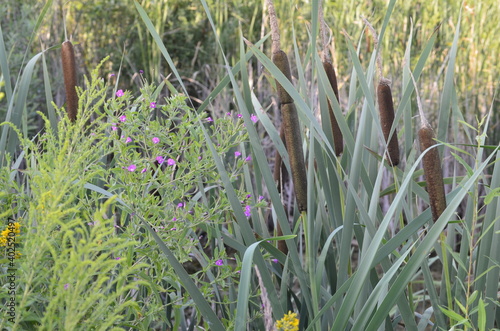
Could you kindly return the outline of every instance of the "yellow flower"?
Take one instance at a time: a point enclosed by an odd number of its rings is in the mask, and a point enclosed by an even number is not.
[[[285,331],[298,331],[299,329],[299,319],[297,318],[297,314],[290,311],[286,315],[285,313],[284,317],[276,322],[275,326],[278,331],[280,330]]]
[[[19,235],[20,233],[20,229],[21,225],[19,222],[15,222],[14,225],[14,229],[8,227],[0,233],[0,246],[6,246],[7,244],[7,238],[9,237],[9,233],[12,232],[16,235],[15,236]]]

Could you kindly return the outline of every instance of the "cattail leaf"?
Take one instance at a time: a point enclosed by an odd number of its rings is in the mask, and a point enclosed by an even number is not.
[[[57,116],[53,104],[52,92],[52,88],[50,82],[49,74],[44,54],[42,56],[43,72],[45,92],[46,103],[47,107],[47,112],[50,123],[55,136],[57,136]]]
[[[454,80],[455,65],[458,48],[460,31],[462,8],[460,8],[460,12],[456,26],[456,29],[453,41],[449,54],[449,60],[444,81],[443,92],[440,105],[439,114],[437,134],[437,139],[440,141],[447,141],[449,123],[450,121],[450,110],[453,90],[455,89]],[[442,148],[438,149],[442,151]]]
[[[2,29],[0,25],[0,73],[1,71],[3,78],[4,83],[5,81],[5,90],[7,103],[11,103],[10,102],[12,98],[12,87],[11,82],[10,71],[8,63],[8,59],[9,57],[7,52],[5,48],[5,46]]]
[[[26,104],[27,97],[29,92],[29,88],[35,67],[37,61],[41,57],[42,53],[38,53],[32,58],[30,60],[26,65],[22,75],[19,81],[14,88],[13,94],[17,94],[15,106],[12,98],[9,104],[5,121],[10,122],[17,127],[21,127],[21,123],[22,117]],[[8,153],[13,154],[17,145],[19,140],[16,133],[12,132],[9,135],[10,127],[8,126],[3,126],[0,141],[0,164],[3,164],[4,157],[4,153]]]
[[[375,312],[366,328],[368,330],[376,329],[382,324],[392,308],[397,299],[405,289],[407,284],[413,279],[414,274],[435,244],[449,220],[454,214],[456,209],[470,189],[475,183],[491,160],[494,154],[491,154],[485,161],[479,164],[473,175],[460,183],[461,188],[450,201],[447,207],[436,222],[430,229],[427,235],[416,249],[393,283],[384,299]],[[400,192],[396,195],[395,200],[399,200],[409,182],[409,177],[403,181]],[[388,216],[391,217],[392,211],[396,207],[393,202],[380,226],[383,227]],[[417,161],[412,167],[412,173],[424,155],[422,153]],[[425,153],[429,152],[428,149]]]

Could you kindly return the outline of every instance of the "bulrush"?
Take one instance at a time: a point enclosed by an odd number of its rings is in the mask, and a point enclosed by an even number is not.
[[[377,89],[377,97],[379,109],[379,113],[381,125],[385,140],[387,144],[387,158],[392,167],[393,166],[399,165],[400,157],[399,145],[397,135],[397,130],[395,129],[391,137],[390,132],[394,122],[394,109],[391,89],[389,80],[382,77],[379,81]]]
[[[75,121],[77,116],[78,102],[78,96],[76,90],[77,81],[75,57],[73,45],[70,41],[64,41],[62,45],[61,51],[64,80],[66,95],[66,107],[68,118],[73,122]]]
[[[436,147],[432,147],[423,157],[423,167],[425,179],[427,183],[427,191],[429,195],[429,202],[434,222],[437,220],[446,208],[446,201],[441,163],[438,151]],[[413,76],[410,73],[415,89],[417,100],[417,104],[420,116],[421,123],[421,127],[418,133],[420,146],[420,150],[422,153],[431,147],[435,145],[435,134],[427,120],[424,113],[416,83]]]
[[[340,102],[337,81],[336,73],[331,61],[331,57],[328,48],[328,42],[326,30],[327,29],[326,24],[324,20],[323,15],[322,5],[319,6],[319,11],[321,34],[322,44],[323,48],[322,57],[322,61],[324,69],[330,84],[334,92],[336,98],[340,105]],[[330,101],[328,101],[328,108],[330,120],[333,135],[334,143],[334,147],[335,153],[338,157],[343,151],[343,136],[333,111],[333,108]]]
[[[299,211],[307,211],[307,183],[306,172],[298,114],[294,104],[293,99],[279,83],[277,83],[277,89],[281,107],[282,121],[285,138],[286,147],[290,158],[290,164],[295,194]],[[272,32],[272,52],[272,61],[291,83],[291,72],[287,54],[280,49],[279,33],[277,19],[272,1],[268,0],[269,14]]]
[[[395,128],[392,135],[390,135],[391,129],[394,124],[394,108],[390,84],[390,80],[383,77],[382,72],[382,62],[380,49],[378,50],[377,61],[377,65],[379,78],[377,90],[377,100],[379,108],[379,113],[381,126],[386,144],[387,144],[387,151],[386,158],[391,166],[397,166],[400,161],[400,157],[399,144],[397,136],[397,131]],[[377,33],[371,24],[365,19],[364,20],[373,35],[375,47],[377,49],[379,43]]]
[[[435,222],[446,208],[446,201],[441,164],[438,150],[434,147],[427,152],[423,157],[423,166],[425,178],[427,185],[427,189],[429,196],[429,201],[434,222]],[[425,121],[418,132],[420,147],[420,151],[422,152],[435,145],[435,136],[433,130]]]

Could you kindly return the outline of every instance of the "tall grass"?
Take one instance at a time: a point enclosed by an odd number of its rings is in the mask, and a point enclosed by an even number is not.
[[[14,169],[1,172],[6,212],[30,229],[20,239],[32,260],[21,257],[17,296],[20,317],[13,324],[4,319],[0,326],[19,330],[26,326],[48,328],[78,315],[81,329],[91,324],[102,328],[106,319],[118,329],[160,329],[263,330],[267,324],[285,319],[286,312],[296,312],[300,330],[383,330],[470,329],[487,330],[500,327],[498,299],[500,250],[498,246],[500,231],[498,220],[500,173],[498,144],[486,145],[486,136],[492,122],[493,105],[472,125],[456,95],[463,57],[459,52],[462,16],[458,10],[454,24],[420,29],[416,45],[414,28],[409,29],[403,64],[393,66],[392,80],[397,88],[394,121],[402,146],[399,167],[391,167],[384,158],[387,148],[376,105],[376,48],[360,59],[366,40],[360,27],[355,40],[345,30],[340,43],[345,44],[350,71],[341,65],[337,72],[345,98],[339,98],[317,52],[316,39],[321,24],[318,2],[312,2],[309,39],[305,48],[291,37],[305,25],[294,24],[292,34],[282,33],[281,39],[294,46],[290,76],[277,65],[266,48],[269,36],[249,41],[244,30],[239,30],[235,64],[226,53],[209,2],[199,1],[217,44],[226,75],[194,112],[179,95],[169,100],[157,100],[165,86],[178,93],[166,79],[158,88],[146,82],[137,99],[128,91],[113,91],[98,78],[97,69],[82,91],[79,114],[88,114],[71,123],[60,110],[57,133],[46,118],[45,132],[37,146],[22,131],[22,109],[13,108],[27,97],[36,62],[50,49],[30,60],[10,98],[9,110],[0,145],[4,163]],[[300,134],[295,136],[304,152],[308,198],[297,205],[289,216],[282,201],[287,191],[278,190],[262,138],[269,137],[290,174],[293,170],[288,138],[284,146],[266,100],[259,100],[248,71],[256,61],[265,68],[269,84],[291,100],[298,113]],[[444,68],[444,79],[435,122],[437,140],[434,148],[417,149],[419,120],[414,98],[416,88],[423,101],[430,97],[424,79],[435,66]],[[89,273],[109,292],[109,301],[94,295],[91,300],[109,309],[109,318],[88,314],[63,315],[62,305],[84,303],[64,293],[64,284],[82,277],[80,284],[90,284]],[[448,185],[445,207],[437,214],[431,211],[432,195],[430,178],[421,167],[427,156],[438,150],[450,169],[443,182]],[[185,95],[189,93],[167,47],[143,7],[135,0],[137,13]],[[391,0],[375,25],[381,50],[386,46],[401,5]],[[225,117],[207,119],[207,113],[218,113],[211,101],[229,92],[233,101]],[[67,272],[56,278],[64,263],[58,253],[62,251],[76,269],[84,263],[97,268],[77,275]],[[329,119],[331,109],[344,139],[343,154],[338,155]],[[435,49],[439,31],[449,45],[447,58],[436,65]],[[98,221],[117,229],[113,232],[100,233],[85,222]],[[42,263],[47,271],[41,277],[29,273],[32,261]],[[37,239],[30,235],[45,223],[54,229]],[[23,153],[13,158],[18,143],[11,138],[15,132],[21,136]],[[269,231],[268,214],[281,231],[280,236]],[[111,261],[101,257],[121,256],[124,260],[106,270]],[[34,303],[35,296],[57,300],[54,304]],[[84,129],[91,112],[100,116],[89,128]],[[74,254],[90,251],[98,254],[88,254],[81,264]],[[33,245],[44,242],[48,255],[34,249]],[[0,66],[7,62],[7,53],[0,48]],[[79,285],[77,293],[86,293],[95,287]],[[277,9],[277,19],[287,20],[286,11]],[[175,162],[164,164],[156,156],[168,156]],[[164,104],[161,112],[151,111],[156,102]],[[284,240],[288,250],[278,249],[278,242]],[[6,291],[1,290],[2,303],[9,299]],[[150,140],[155,137],[166,143],[160,146]],[[159,230],[166,224],[173,224],[170,231]],[[459,130],[466,134],[457,142]],[[18,169],[26,157],[26,168]]]

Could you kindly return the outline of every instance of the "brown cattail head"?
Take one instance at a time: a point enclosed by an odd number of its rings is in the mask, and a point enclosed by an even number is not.
[[[286,54],[283,50],[279,50],[274,52],[272,56],[272,60],[273,62],[287,78],[291,83],[291,71],[289,62]],[[281,104],[286,104],[293,103],[293,99],[280,84],[276,81],[278,96]]]
[[[441,164],[438,151],[436,148],[431,148],[423,157],[423,165],[424,173],[427,184],[427,189],[429,196],[429,200],[434,222],[435,222],[446,208],[446,201]],[[427,125],[422,125],[421,129],[418,131],[421,152],[423,152],[435,144],[434,137],[434,133],[431,127]]]
[[[290,158],[290,166],[292,174],[292,178],[299,211],[307,211],[307,181],[305,164],[298,115],[297,111],[293,103],[281,104],[281,111],[283,119],[283,123],[287,150]]]
[[[77,83],[76,66],[74,50],[72,43],[69,41],[65,41],[62,45],[62,49],[61,53],[62,57],[62,66],[63,70],[64,80],[66,95],[66,108],[69,119],[73,122],[75,121],[77,116],[78,102],[78,96],[76,90]]]
[[[395,166],[399,164],[400,156],[397,134],[397,130],[395,130],[389,140],[390,133],[394,120],[394,109],[392,95],[389,80],[382,78],[379,82],[377,90],[377,94],[379,109],[380,120],[385,140],[388,145],[387,150],[387,159],[391,166]]]
[[[336,155],[339,156],[343,151],[343,138],[342,133],[338,124],[338,122],[333,112],[333,110],[330,100],[328,106],[330,118],[334,141],[334,147]],[[323,66],[331,86],[333,90],[338,102],[339,98],[338,89],[336,75],[334,68],[332,64],[328,62],[323,62]]]

